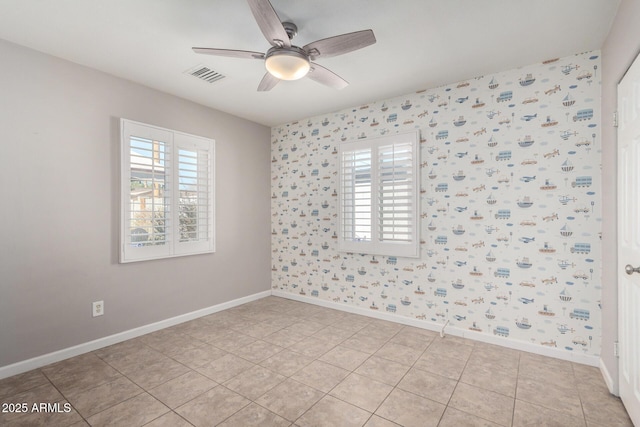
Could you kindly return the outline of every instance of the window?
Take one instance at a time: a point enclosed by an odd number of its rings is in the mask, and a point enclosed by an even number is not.
[[[418,162],[418,133],[414,132],[344,143],[339,147],[339,251],[395,256],[419,257],[418,217],[418,189],[419,185]]]
[[[214,252],[214,140],[122,119],[121,124],[121,244],[120,262],[128,262]]]

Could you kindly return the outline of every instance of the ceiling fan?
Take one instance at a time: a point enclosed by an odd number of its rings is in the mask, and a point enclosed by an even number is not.
[[[336,56],[360,49],[375,43],[376,41],[373,31],[369,29],[322,39],[308,44],[301,48],[291,44],[291,40],[297,33],[297,26],[290,22],[281,22],[269,0],[247,0],[253,15],[266,39],[272,46],[266,53],[238,50],[194,47],[192,51],[202,54],[240,58],[264,60],[267,71],[258,87],[258,91],[270,91],[280,80],[296,80],[306,76],[315,81],[336,89],[342,89],[347,86],[348,82],[326,68],[310,61],[322,57],[329,57]]]

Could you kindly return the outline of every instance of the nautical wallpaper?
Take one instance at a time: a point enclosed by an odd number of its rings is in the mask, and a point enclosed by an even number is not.
[[[463,335],[488,334],[500,339],[520,341],[586,356],[600,355],[601,231],[600,59],[599,52],[588,52],[372,103],[272,128],[272,289],[425,321],[425,325],[445,325],[466,331]],[[414,130],[420,130],[421,187],[420,208],[421,257],[417,259],[350,254],[337,252],[337,149],[340,142]]]

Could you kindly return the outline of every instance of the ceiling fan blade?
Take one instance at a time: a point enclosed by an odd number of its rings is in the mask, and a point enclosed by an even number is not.
[[[248,0],[249,5],[253,15],[258,25],[266,39],[272,46],[283,47],[290,47],[291,43],[288,35],[277,14],[271,4],[268,0]]]
[[[236,50],[222,49],[212,48],[207,48],[193,47],[193,52],[201,54],[206,54],[220,56],[240,58],[253,59],[264,59],[265,55],[263,54],[265,53],[248,51]]]
[[[376,43],[376,39],[372,30],[369,29],[340,35],[319,40],[308,44],[303,47],[303,50],[308,53],[312,60],[321,56],[324,58],[339,55],[363,48]]]
[[[347,81],[343,79],[336,74],[326,68],[319,65],[315,63],[311,63],[311,69],[307,75],[311,79],[317,82],[333,88],[339,90],[344,88],[350,84]]]
[[[280,79],[272,75],[268,72],[264,75],[264,76],[260,83],[258,87],[258,91],[267,91],[271,90],[274,86],[280,82]]]

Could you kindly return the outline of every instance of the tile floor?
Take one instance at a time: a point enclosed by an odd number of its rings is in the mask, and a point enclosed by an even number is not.
[[[269,297],[15,376],[0,381],[0,403],[60,403],[60,412],[0,413],[1,426],[218,426],[364,426],[368,427],[397,426],[632,426],[619,399],[610,395],[597,368],[448,336],[443,339],[429,331],[276,297]]]

